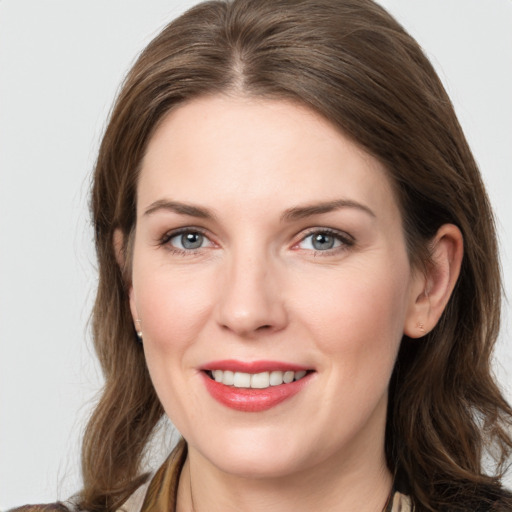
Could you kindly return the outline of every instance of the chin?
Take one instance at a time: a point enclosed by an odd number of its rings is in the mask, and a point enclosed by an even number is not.
[[[201,457],[206,459],[220,471],[243,478],[252,478],[257,479],[285,477],[304,469],[305,460],[309,459],[304,448],[308,446],[307,439],[302,446],[296,446],[290,442],[290,437],[284,440],[282,435],[265,437],[260,435],[243,436],[231,431],[228,436],[221,438],[212,436],[208,439],[216,439],[215,445],[208,444],[205,446],[189,444],[189,449],[199,453]]]
[[[210,462],[216,466],[221,472],[246,479],[277,479],[286,477],[297,473],[304,469],[303,464],[293,459],[283,457],[279,453],[277,457],[270,457],[263,459],[260,455],[256,457],[240,457],[240,454],[233,454],[233,456],[224,456],[217,461],[211,460]]]

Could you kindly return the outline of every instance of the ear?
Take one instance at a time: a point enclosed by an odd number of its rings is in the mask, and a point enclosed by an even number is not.
[[[116,228],[113,234],[113,243],[115,255],[117,263],[120,269],[124,280],[127,275],[127,271],[126,267],[127,263],[125,249],[125,236],[120,228]],[[140,324],[140,320],[137,311],[134,294],[133,286],[130,279],[130,282],[126,282],[126,286],[129,299],[130,308],[136,331],[140,332],[141,329]]]
[[[431,243],[431,259],[425,273],[417,272],[417,276],[413,283],[411,301],[404,327],[404,334],[412,338],[420,338],[432,330],[439,320],[450,298],[459,276],[463,255],[463,239],[462,234],[456,226],[451,224],[445,224],[438,231]]]
[[[114,251],[117,263],[123,275],[124,275],[124,272],[126,260],[124,250],[124,234],[120,228],[116,228],[113,234],[113,243]]]

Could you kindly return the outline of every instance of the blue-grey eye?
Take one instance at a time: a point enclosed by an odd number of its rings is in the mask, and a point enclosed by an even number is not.
[[[202,246],[204,238],[202,234],[198,233],[186,233],[181,235],[181,243],[185,249],[196,249]]]
[[[188,232],[183,232],[171,237],[169,240],[170,245],[179,249],[184,250],[193,250],[201,248],[209,245],[209,241],[202,233],[195,231],[186,231]]]
[[[312,245],[315,250],[325,250],[332,249],[335,244],[335,238],[331,235],[324,233],[320,233],[312,235]]]
[[[339,247],[344,244],[341,237],[331,233],[327,232],[318,231],[307,236],[300,242],[300,248],[317,251],[325,251]]]

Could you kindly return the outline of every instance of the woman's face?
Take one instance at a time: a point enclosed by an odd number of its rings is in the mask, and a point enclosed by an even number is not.
[[[381,165],[314,112],[289,102],[215,96],[194,100],[169,113],[152,138],[143,161],[138,187],[136,228],[130,301],[134,320],[139,319],[147,363],[155,389],[169,417],[189,443],[190,455],[223,471],[248,476],[284,476],[316,465],[356,468],[367,458],[383,460],[384,434],[388,384],[406,322],[413,321],[415,299],[422,284],[408,262],[399,210],[389,181]]]

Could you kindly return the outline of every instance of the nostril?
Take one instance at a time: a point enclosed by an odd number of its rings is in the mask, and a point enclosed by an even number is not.
[[[257,330],[266,330],[271,329],[271,325],[267,324],[265,325],[263,325],[257,328]]]

